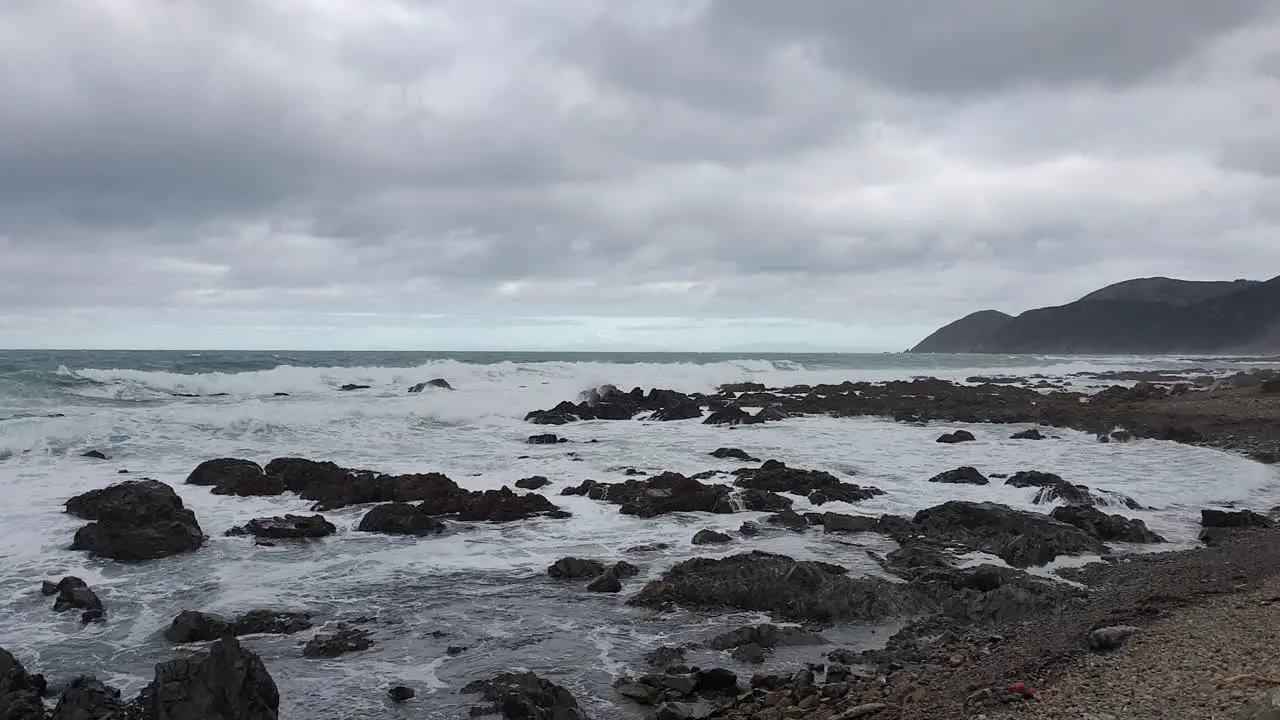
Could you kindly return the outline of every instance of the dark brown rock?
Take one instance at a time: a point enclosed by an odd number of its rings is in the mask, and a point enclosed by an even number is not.
[[[138,562],[196,550],[202,546],[205,538],[194,515],[168,485],[154,480],[128,481],[73,497],[66,504],[67,512],[92,521],[76,533],[72,546],[72,550],[87,550],[92,554],[125,562]]]

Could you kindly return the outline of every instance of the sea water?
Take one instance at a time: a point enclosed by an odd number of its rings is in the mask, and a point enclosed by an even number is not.
[[[705,641],[723,629],[768,619],[758,614],[656,613],[624,604],[643,584],[682,560],[758,549],[846,565],[855,575],[881,572],[868,552],[887,553],[894,543],[874,534],[772,533],[722,546],[692,546],[688,540],[703,527],[731,533],[762,513],[676,514],[650,519],[622,516],[616,506],[558,493],[586,479],[621,482],[624,470],[698,472],[740,467],[707,454],[723,445],[881,488],[886,494],[858,504],[827,503],[822,511],[906,514],[952,499],[995,501],[1034,511],[1033,489],[927,483],[938,472],[969,464],[988,474],[1040,469],[1084,485],[1128,494],[1152,510],[1131,512],[1178,547],[1194,546],[1200,507],[1233,503],[1260,508],[1280,504],[1280,479],[1275,470],[1226,453],[1158,441],[1100,444],[1086,434],[1054,429],[1046,441],[1010,441],[1014,426],[968,426],[979,441],[957,445],[935,444],[936,435],[964,424],[911,425],[870,418],[807,417],[734,429],[687,422],[593,421],[553,429],[572,442],[553,446],[528,446],[526,436],[548,429],[524,423],[523,416],[602,384],[710,392],[724,382],[757,381],[771,386],[932,376],[958,380],[974,375],[1044,375],[1086,390],[1111,383],[1078,373],[1131,369],[1234,371],[1257,363],[1197,358],[1091,358],[1022,356],[381,353],[4,352],[0,354],[0,645],[57,683],[88,672],[131,693],[149,681],[155,663],[199,649],[168,644],[161,631],[184,608],[232,615],[259,607],[311,611],[321,633],[344,621],[365,620],[377,645],[333,660],[302,659],[300,646],[315,633],[248,637],[242,641],[262,656],[282,692],[282,718],[463,718],[473,699],[457,693],[467,682],[511,670],[531,670],[567,686],[596,717],[642,717],[610,688],[618,674],[643,671],[643,654],[660,645]],[[230,456],[264,463],[277,456],[298,456],[386,472],[443,472],[468,489],[497,488],[536,474],[554,482],[540,491],[574,515],[571,519],[461,524],[439,538],[399,538],[354,531],[366,507],[324,513],[340,531],[322,540],[263,547],[222,532],[255,517],[308,510],[308,503],[291,494],[263,499],[216,496],[182,481],[204,459]],[[156,477],[179,491],[211,539],[199,552],[132,566],[97,559],[67,549],[81,521],[62,512],[70,496],[132,477]],[[633,562],[642,570],[617,596],[586,593],[584,583],[550,581],[545,568],[565,555]],[[76,574],[93,586],[108,607],[108,622],[81,627],[74,613],[55,614],[39,591],[40,580]],[[882,642],[895,627],[844,625],[825,632],[839,647],[866,648]],[[812,648],[777,653],[766,671],[818,660],[823,653]],[[694,663],[755,672],[716,652],[692,653]],[[420,693],[414,701],[393,707],[384,694],[391,684],[407,684]],[[438,377],[456,388],[409,394],[408,386]],[[628,548],[669,542],[668,550],[634,553]],[[107,462],[80,457],[92,448],[109,454]],[[347,383],[371,385],[368,390],[339,391]],[[813,509],[797,497],[797,511]]]

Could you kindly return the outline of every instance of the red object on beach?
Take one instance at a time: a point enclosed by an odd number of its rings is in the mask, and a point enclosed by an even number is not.
[[[1024,682],[1019,681],[1013,683],[1008,687],[1007,691],[1012,694],[1017,694],[1026,697],[1033,697],[1037,691],[1035,688],[1028,687]]]

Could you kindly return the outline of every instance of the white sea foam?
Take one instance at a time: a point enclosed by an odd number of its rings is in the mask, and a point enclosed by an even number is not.
[[[439,717],[459,717],[466,702],[450,693],[468,680],[520,665],[558,677],[608,717],[626,717],[597,667],[620,672],[658,643],[704,638],[735,619],[687,615],[660,621],[623,605],[629,594],[679,560],[758,548],[844,564],[861,573],[880,573],[866,551],[887,552],[894,545],[883,537],[777,533],[723,547],[692,547],[688,539],[702,527],[731,532],[759,513],[639,519],[620,515],[617,507],[557,493],[586,479],[620,481],[623,468],[690,473],[739,465],[707,456],[715,447],[732,446],[797,467],[823,469],[887,492],[863,504],[824,504],[823,511],[908,514],[949,499],[990,500],[1032,510],[1033,489],[927,483],[938,472],[969,464],[988,474],[1032,469],[1053,472],[1073,482],[1130,495],[1153,510],[1130,512],[1181,547],[1194,543],[1198,508],[1223,502],[1268,507],[1280,502],[1276,471],[1225,453],[1155,441],[1101,444],[1085,434],[1056,430],[1048,441],[1010,441],[1014,426],[968,426],[980,440],[953,446],[933,442],[938,433],[964,425],[915,426],[872,419],[800,418],[731,430],[697,422],[587,422],[554,429],[573,443],[530,447],[523,439],[543,429],[522,422],[523,415],[604,383],[706,392],[721,383],[754,380],[770,385],[888,379],[923,373],[952,378],[1001,373],[998,368],[815,369],[765,360],[708,364],[504,363],[474,366],[445,360],[414,368],[279,368],[255,372],[194,375],[121,369],[66,371],[94,382],[74,387],[83,402],[67,402],[62,418],[25,418],[0,425],[0,645],[20,653],[28,664],[60,677],[80,670],[109,675],[132,690],[147,680],[152,664],[173,654],[158,632],[182,608],[233,613],[259,607],[307,608],[324,624],[363,615],[377,615],[375,649],[331,662],[304,661],[298,656],[301,637],[249,637],[280,683],[289,717],[372,717],[382,711],[381,691],[393,681],[415,685]],[[287,454],[391,472],[441,470],[469,489],[497,488],[536,473],[554,480],[543,492],[574,515],[571,519],[470,526],[444,536],[418,540],[361,534],[354,529],[364,508],[326,513],[341,529],[336,536],[308,544],[261,548],[221,532],[256,516],[307,511],[308,503],[290,495],[271,498],[227,498],[181,483],[197,462],[230,455],[264,462]],[[121,470],[171,483],[195,511],[211,541],[201,553],[132,567],[97,561],[66,549],[79,522],[60,511],[69,496],[117,481]],[[579,585],[546,581],[545,566],[565,555],[632,560],[643,571],[618,597],[585,595]],[[82,628],[70,617],[55,615],[37,591],[41,577],[85,577],[109,605],[109,623]],[[1071,360],[1034,367],[1034,372],[1057,375],[1116,366]],[[458,389],[408,394],[409,385],[442,376]],[[658,542],[674,545],[666,552],[627,555],[627,547]],[[106,462],[78,457],[92,447],[110,454]],[[175,398],[172,393],[224,393],[227,397]],[[470,647],[457,658],[444,653],[448,644]],[[367,390],[340,392],[346,382],[373,385]]]

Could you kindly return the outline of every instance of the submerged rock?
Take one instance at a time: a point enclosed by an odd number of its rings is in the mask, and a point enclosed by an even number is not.
[[[596,560],[584,559],[573,557],[568,557],[558,560],[548,568],[547,572],[550,577],[556,579],[562,579],[577,580],[597,577],[603,574],[606,568],[604,563]]]
[[[531,476],[531,477],[520,479],[515,482],[515,487],[519,489],[532,490],[538,490],[551,484],[550,480],[543,476]]]
[[[561,686],[530,673],[503,673],[489,680],[473,682],[464,687],[462,692],[466,694],[479,694],[496,709],[501,711],[507,718],[535,720],[587,720],[587,716],[571,693]],[[473,709],[472,716],[477,714]]]
[[[1045,439],[1045,436],[1040,432],[1038,428],[1032,428],[1015,433],[1011,435],[1011,439],[1016,439],[1039,440]]]
[[[402,685],[397,685],[392,687],[388,691],[388,696],[391,701],[395,703],[402,703],[414,698],[417,692],[413,689]]]
[[[155,480],[128,481],[79,495],[67,501],[66,512],[93,521],[76,532],[71,550],[88,550],[91,554],[126,562],[138,562],[197,550],[203,545],[205,538],[193,512],[184,506],[179,496],[167,485]]]
[[[1102,506],[1119,505],[1136,510],[1143,508],[1132,498],[1121,494],[1105,491],[1094,492],[1086,485],[1072,484],[1056,474],[1038,471],[1020,471],[1007,479],[1005,485],[1021,488],[1034,487],[1040,488],[1033,500],[1033,504],[1047,504],[1059,501],[1068,505],[1097,505]]]
[[[936,442],[946,444],[955,444],[963,442],[975,441],[976,437],[970,432],[966,430],[958,430],[953,432],[944,434],[937,439]]]
[[[542,445],[551,445],[570,442],[568,440],[553,433],[545,433],[529,436],[526,441],[527,444]]]
[[[354,628],[342,628],[333,634],[317,635],[305,644],[302,655],[307,658],[334,658],[344,654],[366,650],[372,647],[374,643],[369,632],[365,630]]]
[[[754,645],[767,650],[779,647],[822,645],[828,641],[820,635],[793,627],[781,627],[770,623],[752,626],[744,626],[717,636],[708,643],[709,648],[716,650],[728,650],[748,645]]]

